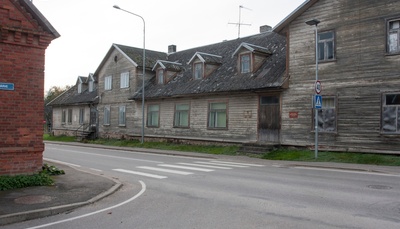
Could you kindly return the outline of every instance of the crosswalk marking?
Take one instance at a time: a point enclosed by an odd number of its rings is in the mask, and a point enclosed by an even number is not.
[[[245,168],[249,166],[237,165],[229,165],[225,163],[226,164],[222,163],[212,162],[208,162],[196,161],[195,163],[205,164],[209,165],[224,166],[234,167],[241,168]]]
[[[126,173],[138,175],[154,178],[161,179],[169,178],[166,176],[164,176],[152,174],[140,172],[128,170],[122,169],[112,169],[115,171]]]
[[[231,166],[232,164],[235,165],[251,166],[260,167],[264,167],[264,165],[256,164],[240,163],[231,162],[225,161],[210,161],[213,162],[227,164],[227,166]]]
[[[207,168],[221,169],[225,169],[228,170],[233,168],[225,167],[218,166],[206,165],[195,164],[189,163],[177,163],[183,165],[195,166]]]
[[[176,170],[166,169],[154,167],[142,166],[141,166],[137,167],[137,168],[150,170],[162,172],[177,174],[182,175],[189,175],[194,173],[181,171]]]
[[[191,170],[198,171],[207,172],[211,172],[215,170],[210,169],[199,168],[184,166],[175,165],[165,164],[160,164],[157,166],[167,167],[181,169]]]

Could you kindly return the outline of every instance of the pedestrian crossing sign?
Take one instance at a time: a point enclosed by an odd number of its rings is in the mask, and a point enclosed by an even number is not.
[[[320,95],[315,95],[315,104],[314,102],[315,106],[315,109],[322,109],[322,96]]]

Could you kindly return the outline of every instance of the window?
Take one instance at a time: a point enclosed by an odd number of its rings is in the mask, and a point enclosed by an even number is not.
[[[392,20],[388,21],[388,35],[387,42],[388,48],[388,53],[400,53],[400,19],[395,19],[397,20]]]
[[[62,124],[65,124],[66,122],[66,110],[63,109],[62,112]]]
[[[176,104],[175,108],[174,125],[176,127],[188,127],[189,125],[189,104]]]
[[[129,72],[123,72],[125,73],[121,73],[120,78],[120,88],[128,88],[129,86]]]
[[[78,87],[78,92],[79,94],[82,93],[82,84],[83,83],[79,82]]]
[[[84,115],[85,111],[84,113],[85,109],[84,108],[80,108],[79,113],[79,124],[83,124],[84,122]]]
[[[382,111],[382,132],[387,133],[400,133],[400,93],[396,94],[394,93],[392,94],[384,94],[382,97],[382,106],[383,104]]]
[[[324,97],[322,100],[322,109],[317,109],[318,115],[317,119],[318,121],[318,131],[325,132],[336,132],[336,108],[335,110],[336,105],[336,101],[335,97]],[[315,116],[313,112],[313,128],[315,128]],[[315,109],[313,109],[314,111],[315,113]]]
[[[90,80],[89,83],[89,92],[92,92],[94,89],[94,81]]]
[[[104,117],[103,124],[106,125],[110,125],[111,114],[110,110],[110,106],[105,106],[104,109]]]
[[[335,40],[333,31],[327,31],[329,32],[324,32],[318,33],[318,60],[321,61],[326,61],[333,60],[335,59],[334,52],[334,40]]]
[[[226,103],[210,103],[209,106],[209,116],[208,127],[211,128],[226,128],[227,126],[227,114]]]
[[[158,75],[157,73],[158,79],[157,77],[158,81],[158,84],[164,84],[164,70],[162,69],[160,69],[157,71]]]
[[[120,106],[119,109],[119,126],[125,126],[126,124],[126,107],[124,106]]]
[[[201,63],[195,63],[194,66],[194,78],[197,79],[202,79],[203,77],[203,63],[199,62]]]
[[[105,85],[104,89],[107,90],[111,90],[112,88],[112,76],[106,76],[105,79]]]
[[[246,55],[241,55],[240,58],[240,68],[241,73],[249,73],[250,71],[250,55],[248,54],[244,54]]]
[[[68,109],[68,124],[72,124],[72,109]]]
[[[147,119],[147,126],[152,127],[158,127],[159,125],[159,105],[150,105],[148,106]]]

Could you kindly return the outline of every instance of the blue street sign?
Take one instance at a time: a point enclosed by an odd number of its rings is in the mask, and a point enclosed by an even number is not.
[[[0,90],[14,90],[14,83],[4,83],[0,82]]]
[[[322,95],[315,95],[315,104],[314,102],[315,106],[315,109],[322,109]]]

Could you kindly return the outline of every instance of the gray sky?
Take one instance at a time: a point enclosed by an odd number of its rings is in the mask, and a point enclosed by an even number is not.
[[[61,35],[49,45],[46,51],[45,86],[46,91],[53,86],[63,86],[75,84],[78,76],[86,76],[95,71],[113,43],[143,48],[143,23],[140,18],[113,8],[113,5],[117,5],[124,9],[139,15],[145,19],[146,25],[146,49],[167,52],[168,45],[175,44],[178,51],[220,42],[224,40],[230,40],[238,37],[238,27],[229,23],[239,23],[239,5],[244,6],[241,10],[241,22],[252,26],[244,25],[240,27],[240,37],[253,35],[259,32],[259,27],[263,25],[269,25],[273,27],[305,1],[303,0],[205,0],[199,1],[181,0],[147,1],[123,0],[33,0],[34,4],[49,21]]]

